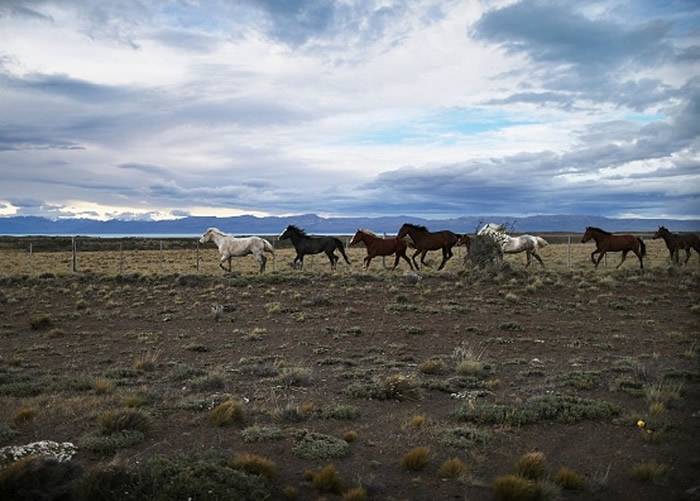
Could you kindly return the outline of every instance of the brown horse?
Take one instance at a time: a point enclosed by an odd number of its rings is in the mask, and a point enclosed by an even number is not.
[[[625,260],[628,252],[632,251],[638,258],[640,262],[640,268],[643,269],[643,258],[646,254],[646,247],[642,239],[631,235],[614,235],[604,230],[594,227],[587,227],[582,239],[583,243],[587,242],[592,239],[596,241],[596,250],[591,253],[591,259],[596,268],[604,256],[607,252],[622,252],[622,259],[616,268],[619,268]],[[597,260],[594,259],[594,254],[599,254]]]
[[[670,254],[671,260],[680,265],[679,250],[685,250],[686,254],[686,258],[683,264],[687,264],[691,255],[691,248],[698,252],[700,258],[700,237],[695,234],[681,234],[673,233],[663,226],[661,226],[657,231],[652,238],[655,239],[662,238],[665,242]]]
[[[427,266],[424,260],[427,252],[441,249],[443,254],[442,261],[438,268],[439,271],[443,268],[447,260],[453,256],[452,247],[456,245],[461,235],[458,235],[448,230],[436,232],[429,232],[425,226],[423,226],[406,223],[400,228],[397,238],[402,239],[407,235],[411,238],[413,245],[417,250],[412,257],[413,262],[418,270],[419,266],[415,259],[418,254],[421,254],[421,264]]]
[[[366,247],[367,255],[364,259],[364,266],[367,270],[373,257],[382,256],[387,256],[395,254],[395,260],[392,269],[393,271],[397,266],[401,257],[409,264],[412,271],[413,269],[412,263],[406,255],[407,244],[404,240],[396,237],[388,238],[384,238],[380,237],[368,230],[358,229],[348,246],[351,246],[363,242]]]
[[[466,234],[460,235],[455,245],[458,246],[465,246],[466,248],[466,254],[464,258],[465,262],[469,259],[470,259],[471,251],[471,238]]]

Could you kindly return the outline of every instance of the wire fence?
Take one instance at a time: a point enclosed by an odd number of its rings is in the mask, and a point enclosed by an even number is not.
[[[199,273],[212,274],[221,273],[218,251],[213,244],[200,244],[198,238],[168,238],[146,237],[106,238],[81,236],[63,237],[27,236],[23,237],[0,237],[0,274],[4,276],[49,273],[91,273],[118,274],[135,273],[182,274]],[[549,245],[539,252],[547,266],[556,269],[567,269],[591,265],[590,254],[595,247],[592,243],[580,244],[580,234],[543,234]],[[278,236],[266,236],[275,249],[275,258],[268,260],[267,271],[291,270],[289,264],[296,255],[290,241],[279,241]],[[670,262],[666,248],[661,240],[651,240],[648,235],[641,234],[646,238],[648,253],[645,266],[667,266]],[[322,271],[329,268],[326,255],[306,255],[304,266],[305,271]],[[254,273],[258,271],[258,264],[251,256],[233,259],[233,271]],[[455,258],[449,261],[446,270],[453,271],[465,268],[466,248],[456,247],[454,251]],[[361,270],[365,250],[362,244],[347,249],[353,263],[349,270]],[[371,270],[389,269],[393,264],[393,256],[374,261]],[[605,258],[600,267],[612,268],[618,264],[620,253]],[[624,267],[638,267],[637,258],[630,253]],[[506,256],[509,261],[524,263],[524,254]],[[439,262],[439,252],[429,253],[434,268]],[[347,246],[351,236],[338,236]],[[338,267],[339,271],[348,267],[341,261]],[[698,263],[696,256],[691,263]],[[409,256],[414,252],[409,248]]]

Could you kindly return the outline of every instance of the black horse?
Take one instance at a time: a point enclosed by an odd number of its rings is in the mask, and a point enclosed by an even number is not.
[[[279,238],[280,240],[291,239],[297,254],[293,262],[293,264],[303,270],[303,262],[305,254],[316,254],[325,252],[329,259],[332,268],[334,271],[339,258],[334,252],[337,248],[349,265],[350,261],[345,253],[344,246],[340,239],[328,236],[310,236],[302,229],[294,225],[289,225],[282,233]]]

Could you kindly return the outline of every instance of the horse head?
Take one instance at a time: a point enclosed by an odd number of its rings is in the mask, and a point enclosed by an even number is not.
[[[203,244],[208,242],[212,240],[214,234],[221,234],[222,232],[216,228],[213,227],[209,227],[199,240],[199,242]]]
[[[661,238],[666,235],[670,235],[670,231],[666,228],[664,226],[660,226],[653,236],[652,238],[655,239]]]
[[[592,227],[586,227],[584,234],[582,238],[581,242],[584,243],[588,242],[593,236],[593,231]]]
[[[352,239],[348,245],[348,246],[352,246],[357,244],[363,240],[364,233],[362,229],[358,228]]]

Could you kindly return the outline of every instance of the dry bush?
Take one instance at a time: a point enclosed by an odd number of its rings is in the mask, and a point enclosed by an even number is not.
[[[346,442],[351,443],[356,441],[358,437],[358,433],[355,431],[351,430],[343,433],[343,438]]]
[[[343,489],[343,485],[336,468],[333,464],[329,464],[317,471],[310,471],[306,473],[311,476],[311,481],[314,488],[320,492],[327,493],[340,494]]]
[[[152,352],[148,351],[138,356],[134,361],[133,367],[140,371],[150,371],[154,370],[157,366],[160,355],[160,350]]]
[[[149,428],[150,420],[147,415],[140,411],[129,409],[108,411],[98,415],[97,420],[103,434],[108,434],[126,430],[132,430],[144,432]]]
[[[402,458],[400,463],[403,468],[412,471],[418,471],[423,469],[430,462],[431,450],[427,447],[416,447],[405,454]]]
[[[240,402],[233,400],[228,400],[221,403],[212,409],[209,418],[213,425],[221,427],[230,425],[234,423],[242,423],[244,419],[244,413],[242,404]]]
[[[467,468],[464,462],[460,459],[455,457],[456,458],[451,458],[442,463],[438,471],[439,477],[444,478],[459,478],[466,472]]]
[[[533,480],[538,480],[544,477],[546,472],[545,455],[541,452],[536,451],[525,454],[519,458],[515,465],[515,469],[518,475]]]
[[[13,423],[16,425],[20,425],[33,420],[37,412],[35,408],[31,407],[23,406],[18,409],[15,413],[13,417]]]
[[[113,381],[107,378],[99,377],[95,379],[94,385],[94,389],[97,394],[102,394],[111,393],[115,385]]]
[[[259,475],[263,476],[271,480],[277,476],[277,465],[271,460],[265,457],[251,453],[241,453],[243,454],[238,454],[231,460],[230,465],[233,469],[240,470],[250,474]]]
[[[561,467],[554,477],[554,481],[561,487],[568,490],[579,490],[584,488],[584,478],[572,469],[565,467]]]
[[[659,481],[671,468],[665,464],[661,464],[651,460],[650,462],[640,463],[633,466],[630,471],[630,475],[635,479],[642,482]]]
[[[492,486],[495,501],[537,501],[541,499],[542,495],[541,487],[536,483],[531,480],[524,478],[520,476],[511,474],[502,476],[496,478]]]
[[[365,501],[368,499],[368,495],[366,489],[360,486],[347,490],[343,495],[343,501]]]

